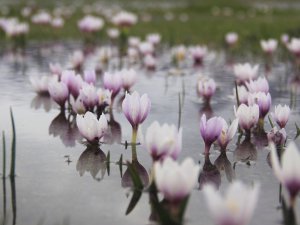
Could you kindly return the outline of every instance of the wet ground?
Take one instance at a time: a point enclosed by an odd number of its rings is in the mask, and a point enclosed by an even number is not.
[[[47,97],[40,97],[33,92],[28,77],[49,74],[48,62],[60,62],[64,67],[68,67],[69,57],[73,51],[81,47],[79,43],[62,43],[60,44],[31,45],[21,54],[16,54],[6,50],[1,50],[0,69],[0,129],[5,131],[7,144],[9,147],[11,138],[11,126],[8,108],[12,107],[16,125],[17,137],[16,178],[12,186],[9,179],[3,181],[3,191],[0,195],[0,218],[6,215],[7,224],[31,225],[38,224],[70,224],[75,225],[88,224],[92,225],[101,224],[148,224],[151,211],[148,194],[143,194],[141,199],[130,215],[124,216],[132,194],[129,188],[123,187],[126,183],[126,165],[121,168],[116,163],[122,154],[124,160],[131,160],[131,152],[118,142],[124,142],[131,139],[131,127],[121,111],[119,101],[115,102],[112,119],[110,120],[112,136],[105,141],[113,143],[100,145],[101,150],[88,149],[82,144],[72,116],[60,114],[58,106]],[[171,67],[168,50],[160,52],[158,69],[153,73],[137,66],[139,79],[133,89],[141,93],[148,93],[152,103],[150,114],[142,126],[143,133],[154,120],[178,125],[180,123],[183,128],[183,149],[179,160],[189,156],[202,165],[204,169],[199,177],[199,185],[192,193],[186,215],[186,224],[213,224],[200,187],[206,182],[212,181],[223,191],[232,179],[238,179],[247,183],[260,182],[261,188],[259,200],[251,224],[262,225],[280,224],[283,215],[279,207],[279,184],[267,161],[268,150],[265,146],[266,140],[264,136],[252,137],[251,142],[242,140],[237,147],[237,138],[230,144],[227,155],[221,155],[217,149],[211,151],[210,160],[205,160],[202,154],[204,147],[199,130],[199,121],[202,113],[221,116],[228,120],[234,118],[233,107],[236,101],[233,97],[234,77],[231,67],[234,62],[260,63],[260,76],[267,74],[270,84],[273,108],[277,104],[290,104],[293,108],[287,127],[288,138],[293,139],[296,133],[295,122],[299,124],[300,102],[299,94],[291,94],[290,84],[295,74],[291,62],[281,57],[276,57],[266,73],[264,58],[250,55],[233,59],[222,51],[211,51],[201,67],[194,68],[190,62],[181,66],[180,73]],[[213,77],[219,86],[210,106],[205,106],[196,93],[197,78],[200,73]],[[151,165],[151,158],[142,144],[138,149],[138,158],[141,165],[149,172]],[[96,60],[89,55],[83,68],[94,69]],[[182,103],[181,120],[179,116],[179,97]],[[270,130],[270,125],[266,120],[265,131]],[[110,156],[110,163],[107,163],[108,151]],[[116,99],[121,99],[123,93],[118,95]],[[6,163],[9,164],[9,150]],[[101,86],[101,75],[98,79]],[[2,154],[0,164],[2,169]]]

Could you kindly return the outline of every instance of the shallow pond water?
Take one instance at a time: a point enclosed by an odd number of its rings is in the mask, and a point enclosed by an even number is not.
[[[80,136],[74,124],[69,122],[75,118],[61,115],[58,107],[50,98],[37,96],[33,91],[29,82],[29,76],[49,74],[48,62],[60,62],[64,67],[68,67],[68,59],[72,51],[82,47],[79,43],[70,42],[57,44],[33,44],[28,46],[23,54],[17,54],[1,49],[0,70],[0,129],[5,131],[8,147],[11,139],[11,126],[8,107],[12,107],[16,125],[17,137],[16,178],[13,186],[7,178],[2,186],[6,192],[0,191],[0,218],[6,215],[8,224],[13,223],[21,225],[44,224],[70,224],[74,225],[87,224],[148,224],[151,211],[148,194],[144,194],[130,215],[125,215],[132,193],[129,188],[123,187],[126,183],[126,166],[122,166],[122,171],[116,163],[122,154],[124,160],[131,160],[131,151],[118,143],[131,139],[131,127],[121,111],[118,101],[122,96],[118,95],[114,105],[112,127],[113,138],[107,139],[115,143],[100,145],[101,151],[86,150],[85,146],[79,142]],[[251,142],[243,141],[236,147],[236,139],[230,144],[227,156],[221,155],[217,149],[211,150],[210,161],[205,161],[203,156],[204,146],[199,130],[200,117],[203,112],[224,117],[227,121],[234,118],[233,106],[235,102],[233,96],[234,78],[231,66],[233,62],[223,51],[217,52],[211,50],[202,67],[182,66],[184,75],[180,76],[168,65],[168,52],[163,51],[160,55],[158,68],[154,73],[138,67],[139,80],[133,89],[141,93],[148,93],[152,103],[150,114],[142,126],[142,133],[155,120],[176,124],[180,123],[183,128],[183,149],[179,161],[189,156],[205,167],[199,178],[199,185],[192,193],[186,215],[186,224],[213,224],[201,188],[205,182],[212,181],[224,191],[232,179],[239,179],[248,184],[260,181],[261,188],[259,200],[251,224],[280,224],[283,215],[279,207],[279,184],[268,163],[267,158],[269,151],[264,145],[265,139],[261,137],[252,137]],[[278,56],[274,62],[268,75],[273,108],[275,104],[290,104],[291,93],[289,83],[294,73],[290,62],[281,60]],[[218,89],[212,100],[210,107],[204,105],[196,93],[197,75],[201,73],[213,77],[218,84]],[[299,124],[300,102],[299,97],[292,101],[293,109],[287,128],[288,138],[293,139],[296,133],[295,122]],[[138,149],[138,160],[149,173],[151,166],[151,158],[142,144]],[[250,55],[235,59],[235,63],[247,61],[260,64],[260,75],[266,74],[263,58]],[[86,60],[84,68],[91,69],[95,68],[95,59],[91,57]],[[179,120],[179,97],[182,101],[181,120]],[[110,155],[109,171],[106,163],[109,151]],[[270,130],[270,126],[266,119],[265,124],[266,131]],[[9,171],[9,150],[7,155],[7,171]],[[100,87],[102,76],[98,77]],[[0,163],[2,169],[2,153]]]

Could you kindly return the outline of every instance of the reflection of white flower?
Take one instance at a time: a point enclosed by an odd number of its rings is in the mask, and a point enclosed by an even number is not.
[[[249,188],[239,181],[234,181],[229,187],[225,196],[226,197],[222,197],[220,193],[216,190],[214,186],[210,184],[205,186],[204,186],[203,190],[206,200],[208,207],[210,210],[216,225],[248,225],[251,218],[257,202],[258,198],[259,189],[259,185],[255,184],[253,188]]]

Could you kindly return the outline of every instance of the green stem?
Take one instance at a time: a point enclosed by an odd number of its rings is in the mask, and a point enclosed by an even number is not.
[[[16,154],[16,137],[15,126],[13,114],[12,109],[10,109],[11,120],[12,126],[12,131],[13,135],[12,138],[11,155],[11,164],[10,173],[10,177],[14,177],[15,175],[15,170]]]
[[[132,149],[132,162],[135,161],[137,161],[137,154],[136,147],[137,135],[138,127],[134,128],[133,126],[132,133],[132,139],[131,143]]]
[[[3,151],[3,172],[2,176],[4,180],[5,179],[6,173],[6,147],[5,138],[5,134],[3,130],[2,135]]]

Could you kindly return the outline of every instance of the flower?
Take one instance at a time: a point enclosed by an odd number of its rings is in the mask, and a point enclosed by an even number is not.
[[[101,30],[104,25],[104,21],[100,18],[91,15],[87,15],[79,21],[78,24],[79,29],[83,32],[96,32],[100,30]]]
[[[96,82],[96,75],[95,70],[85,70],[84,73],[84,81],[90,84],[95,84]]]
[[[251,80],[248,82],[246,82],[246,86],[248,89],[250,93],[261,92],[263,92],[267,94],[269,91],[269,86],[268,81],[264,78],[261,77],[256,80]]]
[[[49,63],[49,68],[52,74],[59,76],[62,74],[62,69],[60,64],[58,63]]]
[[[270,144],[271,152],[271,157],[272,167],[274,171],[275,174],[284,187],[286,188],[290,195],[293,204],[294,199],[297,195],[300,190],[300,154],[294,142],[290,142],[283,154],[282,153],[281,163],[281,167],[280,165],[276,150],[274,144]]]
[[[41,78],[31,76],[29,79],[30,79],[30,82],[34,90],[37,94],[42,94],[40,95],[47,94],[48,94],[48,85],[51,80],[53,80],[53,78],[48,76],[44,76],[40,77]]]
[[[256,205],[258,199],[259,189],[259,185],[255,184],[253,188],[249,188],[239,181],[233,181],[227,190],[225,197],[222,197],[213,185],[209,184],[203,187],[203,192],[209,209],[213,217],[215,224],[220,225],[245,225],[249,224],[251,218]]]
[[[171,202],[177,202],[182,200],[188,196],[196,185],[200,167],[194,163],[194,162],[191,158],[187,158],[180,164],[170,158],[166,158],[163,162],[157,162],[154,164],[155,182],[158,189],[163,195],[165,199]]]
[[[238,95],[239,99],[239,103],[242,104],[240,103],[248,104],[248,95],[249,93],[244,85],[240,86],[237,86]],[[234,87],[233,91],[235,99],[236,97],[236,89]]]
[[[76,69],[80,68],[82,65],[84,61],[84,56],[82,51],[78,50],[76,50],[71,57],[71,63],[73,68]]]
[[[264,52],[268,54],[272,54],[276,49],[278,44],[277,40],[273,39],[268,39],[270,40],[261,40],[260,43],[261,47]]]
[[[225,35],[225,40],[228,45],[235,45],[233,44],[237,43],[238,39],[238,34],[234,32],[230,32]]]
[[[48,84],[48,90],[50,95],[56,103],[58,103],[63,109],[65,104],[65,103],[68,98],[69,94],[68,88],[65,83],[54,80]]]
[[[289,51],[296,55],[298,58],[300,55],[300,38],[292,38],[290,42],[290,43],[287,44],[287,49],[288,47]]]
[[[281,35],[281,42],[285,45],[287,45],[289,41],[289,35],[285,33]]]
[[[274,118],[276,122],[279,126],[280,128],[284,128],[286,125],[288,121],[290,114],[290,107],[286,105],[283,106],[280,104],[276,106],[275,107],[274,113],[272,113],[272,117]]]
[[[90,142],[97,141],[103,137],[105,133],[108,128],[108,123],[106,118],[104,114],[102,114],[98,121],[96,115],[88,111],[89,112],[86,112],[84,116],[80,115],[77,115],[76,120],[77,126],[81,135],[85,138]]]
[[[146,55],[152,55],[154,51],[154,47],[152,43],[148,42],[141,42],[139,45],[139,50],[141,54]]]
[[[256,104],[259,106],[260,118],[264,118],[269,111],[271,106],[271,97],[270,93],[267,93],[267,94],[263,92],[258,92],[254,93],[250,93],[248,96],[248,105],[251,105]]]
[[[226,122],[223,118],[221,118],[222,124],[222,129],[221,133],[218,138],[218,143],[222,150],[226,150],[226,148],[229,142],[231,141],[235,134],[237,130],[238,126],[238,120],[237,118],[233,120],[233,121],[229,127],[228,126]]]
[[[234,74],[239,83],[243,83],[252,79],[255,79],[257,76],[258,71],[259,67],[259,65],[252,66],[248,63],[244,63],[246,64],[235,64],[233,70],[234,68]]]
[[[72,109],[75,113],[79,114],[83,114],[87,111],[82,99],[80,96],[75,100],[73,96],[71,96],[70,101],[71,107],[72,105]]]
[[[190,53],[192,56],[195,64],[201,64],[203,60],[203,59],[207,53],[207,47],[205,46],[201,46],[197,45],[197,46],[190,47],[189,49]]]
[[[48,24],[50,23],[52,19],[50,14],[48,12],[42,11],[38,13],[34,15],[33,15],[31,19],[33,23],[38,24]]]
[[[120,33],[118,29],[114,28],[111,28],[107,30],[107,34],[110,39],[115,39],[119,37]]]
[[[94,85],[92,84],[90,84],[84,83],[81,89],[80,90],[79,96],[82,100],[86,108],[91,109],[98,104],[98,96],[97,91]]]
[[[205,143],[205,152],[206,154],[209,153],[209,150],[213,142],[216,141],[221,133],[223,127],[222,118],[220,117],[213,117],[208,120],[206,120],[206,116],[204,113],[201,118],[200,125],[200,133]]]
[[[137,129],[138,125],[142,123],[146,118],[147,117],[151,107],[151,103],[149,97],[145,94],[144,94],[140,97],[139,93],[135,91],[132,94],[126,93],[125,98],[122,103],[122,109],[125,116],[132,126],[132,127]]]
[[[173,57],[174,60],[175,58],[176,62],[184,61],[183,60],[185,59],[187,50],[186,51],[186,47],[184,45],[181,45],[173,47],[173,50],[172,48],[171,53]]]
[[[128,42],[129,46],[135,48],[136,48],[140,45],[140,41],[141,42],[139,37],[131,36],[130,38],[129,36]]]
[[[248,131],[257,124],[259,117],[259,108],[257,104],[254,104],[250,106],[244,105],[246,104],[242,104],[238,107],[237,111],[235,107],[234,108],[235,114],[238,119],[239,119],[239,124],[241,127],[243,129],[247,131]]]
[[[97,92],[98,98],[98,105],[100,106],[104,106],[111,105],[111,98],[112,92],[110,90],[104,89],[99,88]]]
[[[146,37],[147,42],[151,43],[153,46],[154,44],[154,46],[159,44],[161,40],[161,35],[157,33],[150,33],[152,34],[148,34]]]
[[[210,79],[205,78],[198,80],[198,86],[197,84],[198,89],[197,89],[199,94],[206,100],[209,101],[213,94],[215,93],[216,89],[216,84],[214,80],[210,78]]]
[[[128,90],[134,85],[137,80],[137,75],[135,70],[133,69],[124,69],[120,71],[120,73],[121,75],[123,88],[126,90]]]
[[[167,157],[172,157],[175,161],[181,151],[182,145],[182,129],[178,130],[175,125],[173,125],[163,124],[162,126],[156,121],[155,120],[148,128],[146,132],[145,138],[145,142],[147,150],[148,150],[151,155],[153,160],[155,161],[163,159]]]
[[[63,70],[61,77],[61,81],[66,84],[69,90],[69,92],[73,95],[74,99],[75,97],[76,99],[79,94],[79,92],[84,82],[83,81],[81,76],[79,75],[75,75],[75,71],[71,70],[65,70],[64,72]]]
[[[60,28],[64,26],[64,19],[60,17],[55,17],[57,18],[52,18],[52,19],[51,23],[52,27],[56,28]]]
[[[112,18],[112,23],[117,26],[122,27],[130,27],[135,24],[137,23],[137,16],[134,14],[129,12],[123,11],[122,11],[118,13]]]
[[[155,70],[157,65],[157,62],[155,58],[151,55],[146,55],[144,58],[144,63],[145,67],[149,70]]]
[[[113,73],[105,72],[104,75],[103,80],[105,89],[112,91],[112,98],[114,98],[119,92],[122,86],[122,79],[120,73]]]

